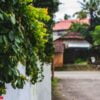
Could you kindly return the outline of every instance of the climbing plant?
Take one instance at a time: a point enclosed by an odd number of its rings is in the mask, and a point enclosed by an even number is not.
[[[46,56],[45,59],[47,62],[51,62],[52,60],[53,55],[54,51],[53,44],[53,35],[52,37],[53,33],[52,35],[53,31],[52,28],[54,23],[53,16],[54,18],[54,13],[58,11],[58,5],[60,4],[59,0],[34,0],[33,3],[33,4],[35,7],[46,8],[48,9],[48,13],[51,18],[48,22],[45,22],[47,26],[48,41],[46,44],[45,48],[45,52]]]
[[[100,46],[100,25],[98,25],[94,28],[96,29],[92,32],[91,33],[91,34],[93,38],[93,42],[95,46]]]
[[[45,47],[45,45],[47,42],[47,36],[46,31],[47,33],[46,25],[44,22],[48,21],[50,18],[48,15],[48,13],[47,9],[39,8],[32,6],[32,0],[0,0],[0,95],[6,93],[6,86],[5,88],[6,83],[12,83],[10,84],[14,87],[12,88],[23,88],[24,85],[26,81],[28,81],[34,84],[39,81],[40,81],[43,75],[42,74],[42,68],[38,67],[37,62],[37,61],[42,62],[44,62],[44,59],[46,55],[44,51]],[[20,62],[25,66],[26,76],[22,75],[18,69],[18,62]],[[26,77],[28,76],[29,78]]]

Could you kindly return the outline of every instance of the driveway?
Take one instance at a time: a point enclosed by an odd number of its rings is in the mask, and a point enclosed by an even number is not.
[[[79,72],[74,72],[76,71],[72,72],[72,71],[70,72],[55,72],[55,77],[59,78],[60,80],[58,86],[59,89],[58,89],[61,95],[61,97],[62,97],[64,98],[60,100],[100,100],[100,72],[81,72],[83,71]]]

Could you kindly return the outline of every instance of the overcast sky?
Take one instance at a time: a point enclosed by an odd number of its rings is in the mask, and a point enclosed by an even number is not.
[[[55,14],[55,20],[60,20],[64,18],[64,14],[67,14],[72,16],[75,12],[80,11],[81,7],[80,3],[77,1],[83,1],[81,0],[58,0],[62,3],[59,7],[59,11]]]

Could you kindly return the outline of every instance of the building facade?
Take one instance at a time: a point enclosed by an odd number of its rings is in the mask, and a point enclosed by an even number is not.
[[[69,32],[68,30],[71,26],[73,22],[87,23],[88,25],[89,21],[90,20],[85,19],[83,20],[67,20],[56,23],[54,27],[53,28],[53,36],[55,52],[54,56],[53,65],[57,67],[61,67],[66,64],[70,64],[74,63],[75,59],[77,59],[79,57],[83,57],[84,54],[87,57],[86,55],[88,54],[90,47],[91,49],[91,45],[88,41],[87,42],[84,38],[81,34],[82,33],[74,32]]]

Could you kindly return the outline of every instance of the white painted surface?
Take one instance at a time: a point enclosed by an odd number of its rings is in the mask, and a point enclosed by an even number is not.
[[[70,41],[65,41],[64,43],[66,48],[72,48],[70,47],[77,48],[75,47],[84,48],[91,48],[91,45],[88,41],[84,40],[80,41],[72,40],[68,40]]]
[[[44,67],[44,73],[43,71],[44,76],[45,76],[43,81],[40,83],[36,83],[38,84],[32,85],[32,84],[27,82],[23,89],[13,89],[10,84],[7,84],[7,92],[5,96],[4,95],[4,100],[51,100],[51,68],[50,64],[45,64]],[[19,70],[20,68],[21,73],[25,74],[24,69],[25,68],[21,65],[19,65]]]
[[[53,36],[53,41],[54,41],[60,38],[62,36]]]
[[[43,82],[37,84],[37,96],[38,94],[37,98],[38,96],[37,100],[51,100],[51,74],[50,69],[51,71],[50,65],[45,65],[44,68],[45,69],[44,72],[45,77],[43,81]],[[49,67],[48,68],[48,66],[49,66]]]

